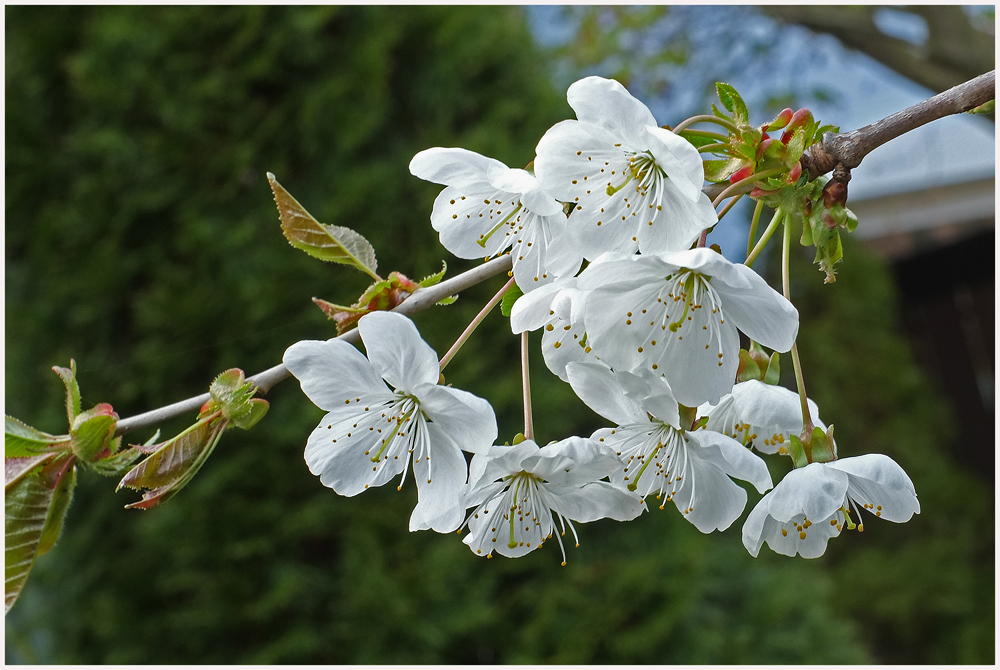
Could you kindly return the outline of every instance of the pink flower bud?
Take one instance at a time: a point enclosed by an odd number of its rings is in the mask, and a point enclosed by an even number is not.
[[[789,123],[793,117],[793,111],[789,108],[784,108],[778,115],[764,130],[776,130],[784,128]]]
[[[790,170],[789,172],[788,179],[789,183],[793,183],[798,180],[802,172],[802,168],[800,163],[796,162]]]
[[[765,196],[773,193],[776,191],[770,190],[766,190],[759,187],[754,187],[749,195],[754,198]]]
[[[758,160],[762,157],[767,148],[777,140],[775,140],[767,137],[766,133],[764,136],[765,138],[758,146],[756,156]]]
[[[754,168],[751,164],[740,169],[731,175],[729,179],[730,183],[736,183],[751,176],[753,174]]]

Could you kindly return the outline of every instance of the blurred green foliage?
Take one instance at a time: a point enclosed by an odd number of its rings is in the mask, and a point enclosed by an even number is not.
[[[147,512],[123,510],[133,494],[112,492],[113,482],[84,472],[59,545],[39,561],[19,602],[6,619],[7,661],[56,663],[436,663],[513,662],[718,663],[993,662],[993,524],[991,492],[944,457],[950,420],[944,404],[929,392],[893,326],[895,300],[886,270],[845,241],[846,262],[834,286],[825,288],[805,257],[796,266],[805,364],[810,387],[845,456],[876,451],[895,457],[913,477],[924,511],[906,526],[872,522],[863,536],[846,532],[816,561],[790,560],[767,551],[753,560],[739,542],[739,524],[725,533],[703,536],[672,509],[656,510],[627,525],[606,521],[580,527],[581,543],[563,569],[553,546],[518,560],[476,558],[457,536],[405,532],[415,487],[377,489],[348,500],[323,487],[302,462],[304,441],[320,415],[290,380],[270,392],[271,411],[251,432],[227,435],[197,478],[165,507]],[[10,8],[6,12],[7,111],[6,234],[6,411],[45,431],[62,425],[62,386],[48,368],[77,358],[85,406],[107,400],[123,417],[205,391],[217,372],[238,365],[250,374],[277,363],[287,345],[299,339],[332,337],[334,328],[309,298],[351,302],[367,284],[361,274],[313,260],[284,242],[265,176],[270,170],[319,220],[356,229],[374,243],[383,275],[394,269],[416,278],[437,270],[445,257],[453,275],[472,264],[448,258],[427,223],[436,188],[407,174],[411,155],[429,146],[464,146],[520,167],[532,159],[534,144],[548,126],[570,114],[516,8],[236,8]],[[504,440],[521,430],[517,345],[497,309],[449,368],[449,382],[492,400]],[[601,424],[534,354],[536,430],[542,441],[590,432]],[[502,281],[501,277],[415,319],[426,339],[443,352]]]

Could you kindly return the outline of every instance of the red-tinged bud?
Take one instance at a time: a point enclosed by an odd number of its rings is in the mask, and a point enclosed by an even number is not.
[[[732,183],[736,183],[751,176],[754,171],[754,167],[751,165],[742,168],[737,171],[730,176],[729,181]]]
[[[784,108],[778,115],[764,130],[776,130],[784,128],[790,122],[793,117],[793,111],[789,108]]]
[[[795,133],[791,130],[786,130],[782,135],[780,140],[782,144],[787,145]]]
[[[770,139],[770,137],[768,133],[763,131],[761,141]]]
[[[801,163],[797,162],[791,167],[788,178],[789,183],[793,183],[797,181],[801,175],[802,171]]]
[[[837,224],[835,220],[832,216],[828,211],[823,211],[821,217],[823,223],[827,228],[831,230],[836,228]]]
[[[801,108],[792,115],[790,122],[788,126],[788,130],[794,130],[803,126],[808,122],[812,120],[812,116],[811,111],[806,108]]]
[[[824,207],[829,209],[838,204],[846,206],[847,196],[847,185],[841,182],[832,180],[826,184],[823,190]]]
[[[765,139],[758,146],[756,154],[758,161],[763,155],[769,146],[775,142],[775,140],[768,138],[765,133]]]
[[[754,187],[752,191],[748,194],[753,198],[757,198],[775,193],[775,190],[766,190],[758,187]]]

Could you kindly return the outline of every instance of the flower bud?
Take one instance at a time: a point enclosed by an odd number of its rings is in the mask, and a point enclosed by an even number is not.
[[[830,180],[823,189],[823,195],[824,207],[829,209],[838,204],[846,206],[847,196],[847,185],[838,181]]]
[[[772,122],[765,127],[765,130],[776,130],[784,128],[793,118],[793,111],[789,108],[784,108]]]
[[[738,170],[729,177],[729,181],[732,183],[736,183],[751,176],[754,171],[754,166],[748,165]]]
[[[802,170],[801,163],[797,162],[792,166],[789,172],[788,179],[789,183],[793,183],[797,181],[802,174]]]
[[[775,143],[776,140],[770,138],[765,134],[764,136],[765,138],[758,146],[756,154],[757,159],[760,160],[766,150],[770,146]]]

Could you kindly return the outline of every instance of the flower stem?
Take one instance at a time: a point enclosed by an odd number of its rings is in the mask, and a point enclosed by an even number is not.
[[[726,129],[738,134],[738,129],[735,124],[725,119],[712,115],[696,115],[684,120],[672,129],[676,135],[689,126],[695,123],[706,122],[715,123],[726,128]]]
[[[797,343],[793,343],[791,352],[797,388],[800,401],[803,420],[803,434],[811,435],[814,425],[811,420],[804,380],[801,364],[797,348]],[[791,233],[790,216],[784,216],[782,271],[782,283],[784,297],[791,303],[790,292],[789,265]]]
[[[752,263],[761,252],[769,240],[777,226],[780,222],[784,214],[783,210],[779,207],[775,212],[774,216],[762,235],[760,239],[752,250],[748,255],[744,263],[747,267],[752,267]]]
[[[728,142],[720,142],[722,143],[717,143],[705,145],[697,148],[699,153],[715,152],[723,150],[732,150],[732,145]]]
[[[528,361],[528,331],[523,331],[521,338],[521,356],[522,378],[522,386],[524,410],[524,435],[526,439],[533,439],[533,424],[531,403],[530,388],[529,366]]]
[[[743,196],[745,194],[739,194],[732,199],[727,205],[718,215],[718,219],[721,220],[733,207]]]
[[[440,361],[440,370],[443,371],[447,365],[462,347],[465,342],[489,313],[503,297],[503,296],[513,285],[515,281],[512,276],[499,292],[489,301],[475,318],[471,322]]]
[[[753,249],[754,240],[756,236],[757,227],[764,206],[762,201],[758,199],[754,212],[749,233],[747,247],[747,256],[749,256]]]
[[[746,178],[732,184],[716,197],[712,204],[714,208],[724,199],[734,192],[745,186],[752,184],[757,181],[771,176],[775,176],[784,172],[785,168],[775,168],[757,173],[753,174]]]
[[[728,142],[728,136],[708,131],[689,129],[683,129],[685,134],[719,140],[721,142]],[[675,133],[680,132],[675,130]]]

